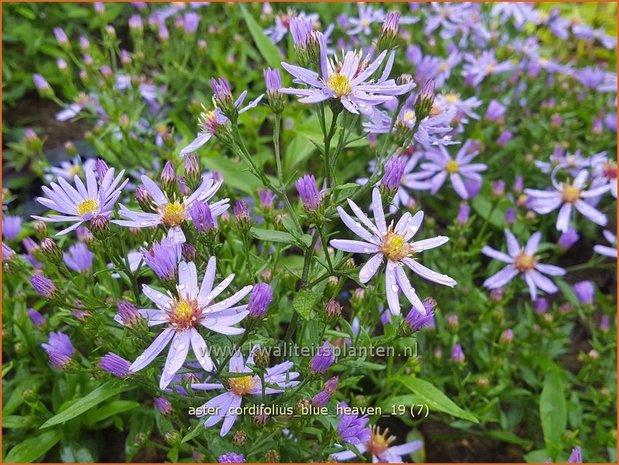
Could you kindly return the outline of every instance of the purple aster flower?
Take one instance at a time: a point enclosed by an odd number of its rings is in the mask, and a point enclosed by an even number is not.
[[[533,302],[534,308],[536,312],[540,314],[544,313],[548,310],[549,306],[548,300],[546,298],[542,297],[537,297]]]
[[[352,27],[346,32],[350,35],[356,36],[361,33],[365,35],[370,35],[372,32],[371,25],[375,23],[382,23],[385,19],[385,15],[384,10],[380,8],[376,9],[370,4],[358,3],[359,17],[349,17],[348,22]]]
[[[184,222],[190,219],[189,212],[194,202],[199,201],[207,202],[214,196],[223,183],[223,179],[215,183],[212,177],[203,176],[201,185],[190,195],[186,197],[170,199],[151,179],[144,175],[141,178],[144,187],[152,199],[156,212],[136,212],[128,209],[124,205],[120,205],[119,215],[128,220],[112,220],[112,222],[121,226],[136,228],[150,227],[162,224],[170,228],[168,237],[172,238],[175,243],[184,243],[186,239],[181,227]],[[229,199],[225,198],[214,203],[209,206],[213,217],[217,217],[227,210]]]
[[[208,417],[204,424],[207,428],[213,426],[224,420],[219,434],[224,437],[230,430],[236,421],[238,416],[235,412],[241,406],[244,395],[262,395],[263,390],[261,378],[252,372],[251,366],[254,365],[254,355],[259,346],[254,346],[246,361],[239,350],[231,358],[229,364],[229,373],[244,375],[227,378],[227,387],[219,383],[212,383],[192,384],[192,388],[196,390],[205,390],[226,389],[226,392],[211,399],[198,410],[208,410],[218,408],[217,413]],[[296,386],[299,382],[294,380],[300,375],[296,372],[290,371],[293,367],[293,363],[288,361],[266,369],[264,380],[265,384],[264,393],[270,395],[281,393],[287,388]],[[197,415],[200,417],[205,415]]]
[[[265,210],[271,210],[274,206],[275,194],[271,191],[266,189],[262,189],[258,191],[260,207]]]
[[[406,157],[400,156],[392,156],[387,162],[385,166],[385,172],[380,184],[384,188],[389,191],[397,191],[400,187],[407,161]]]
[[[333,351],[333,347],[331,345],[328,341],[324,341],[323,345],[318,348],[315,355],[311,358],[310,363],[310,369],[313,374],[323,374],[335,361],[335,355]]]
[[[145,262],[157,275],[161,279],[165,281],[172,281],[176,279],[176,273],[179,261],[180,261],[182,252],[180,244],[174,243],[170,238],[165,238],[158,242],[153,243],[150,250],[140,249]]]
[[[497,139],[497,144],[502,147],[503,146],[509,142],[513,137],[513,133],[512,132],[508,130],[503,130]]]
[[[474,96],[463,100],[458,93],[453,93],[441,94],[437,94],[435,101],[435,105],[442,109],[446,112],[451,111],[455,111],[455,115],[454,120],[464,124],[468,123],[469,118],[478,119],[481,117],[474,111],[485,102]]]
[[[278,69],[268,68],[264,70],[264,77],[266,86],[266,90],[267,96],[271,96],[279,94],[279,90],[282,86],[281,76]]]
[[[332,99],[339,100],[346,110],[355,114],[361,114],[371,118],[374,113],[374,106],[388,102],[395,101],[396,96],[408,93],[416,85],[412,81],[406,84],[399,85],[392,79],[387,79],[393,65],[394,54],[391,53],[383,72],[376,82],[371,80],[371,76],[377,71],[387,56],[387,51],[382,52],[370,65],[369,59],[362,59],[361,53],[347,52],[342,63],[327,60],[326,40],[323,35],[319,33],[321,77],[316,72],[294,65],[282,62],[282,66],[294,77],[293,83],[309,86],[309,88],[282,88],[279,92],[295,95],[302,98],[298,100],[303,103],[317,103]]]
[[[521,29],[526,22],[532,22],[536,25],[540,20],[538,11],[534,9],[532,5],[527,3],[518,3],[500,2],[493,5],[490,15],[494,17],[499,16],[504,23],[512,19],[517,29]]]
[[[389,436],[389,430],[387,429],[381,433],[379,428],[375,426],[371,429],[369,438],[366,442],[356,445],[358,451],[362,454],[370,452],[373,463],[404,463],[403,456],[410,454],[420,449],[423,445],[422,441],[418,440],[395,446],[390,445],[396,440],[396,436]],[[358,458],[355,452],[349,450],[332,454],[332,458],[338,461],[348,460]]]
[[[497,100],[492,99],[489,104],[485,116],[485,120],[493,122],[504,122],[504,116],[507,110],[506,106],[497,101]]]
[[[217,286],[213,288],[216,271],[216,258],[210,257],[202,284],[198,286],[197,270],[194,263],[181,262],[178,267],[177,296],[165,294],[147,285],[142,286],[144,294],[156,305],[156,309],[138,310],[147,321],[149,326],[165,324],[166,327],[146,350],[131,364],[131,372],[135,373],[150,364],[164,349],[170,342],[170,347],[160,382],[160,389],[165,389],[185,361],[191,346],[198,362],[206,371],[211,371],[214,367],[207,344],[196,327],[202,326],[213,332],[228,335],[242,334],[244,329],[232,326],[243,320],[248,314],[247,305],[235,305],[251,292],[252,286],[246,286],[231,296],[216,303],[212,302],[232,283],[234,275],[229,276]]]
[[[446,81],[451,75],[451,70],[461,62],[462,56],[460,52],[456,49],[452,50],[446,58],[437,56],[427,55],[423,55],[421,48],[417,45],[410,45],[407,49],[406,54],[407,60],[415,65],[415,82],[424,82],[433,80],[437,88],[443,87]]]
[[[603,245],[598,245],[600,244],[594,246],[594,251],[598,254],[617,259],[617,238],[615,234],[608,230],[604,230],[603,233],[604,236],[609,243],[615,247],[610,247]]]
[[[352,253],[374,254],[360,270],[359,277],[360,283],[366,283],[376,274],[385,257],[387,262],[385,274],[386,294],[390,310],[394,314],[400,314],[399,291],[403,292],[415,309],[425,315],[425,307],[417,295],[406,274],[403,265],[408,266],[411,270],[427,280],[452,287],[456,284],[455,280],[447,276],[428,269],[410,256],[420,252],[437,247],[447,242],[449,238],[443,236],[417,241],[410,241],[419,229],[423,220],[424,212],[419,210],[413,217],[408,211],[403,215],[396,225],[392,223],[387,227],[379,190],[375,187],[372,194],[372,207],[374,218],[374,224],[352,200],[348,200],[349,205],[360,222],[354,220],[340,206],[337,211],[345,225],[363,240],[333,240],[329,243],[336,249]]]
[[[50,299],[54,297],[58,290],[54,283],[45,275],[38,273],[32,275],[30,279],[31,284],[37,293],[43,298]]]
[[[582,451],[580,447],[576,447],[574,448],[573,448],[570,455],[568,459],[568,463],[583,463],[582,455]]]
[[[130,372],[129,370],[130,366],[130,362],[114,353],[110,352],[100,358],[99,366],[101,369],[111,374],[116,377],[121,378],[125,378],[129,376]]]
[[[412,331],[418,331],[424,328],[434,326],[434,307],[436,306],[436,302],[432,299],[426,298],[423,303],[426,311],[425,315],[413,309],[409,312],[405,319],[406,324],[410,327]]]
[[[494,50],[485,50],[478,56],[471,54],[466,54],[464,58],[466,62],[464,65],[462,75],[474,86],[478,86],[486,77],[503,73],[514,69],[513,64],[509,61],[498,63],[496,59]]]
[[[213,135],[224,126],[230,125],[230,120],[223,114],[221,109],[217,107],[211,111],[203,107],[204,111],[200,114],[198,125],[200,130],[196,138],[188,145],[181,150],[180,154],[183,156],[196,151],[210,140]],[[238,110],[239,115],[257,106],[264,96],[261,95],[246,106],[241,108],[248,92],[244,90],[234,103],[234,107]]]
[[[33,309],[28,309],[27,313],[34,326],[39,327],[43,326],[45,323],[45,317],[39,312]]]
[[[117,306],[118,312],[114,320],[121,322],[125,327],[131,327],[135,325],[140,321],[142,317],[137,307],[130,302],[126,300],[122,300],[117,302]]]
[[[433,147],[427,150],[425,155],[427,162],[421,164],[422,170],[426,171],[431,178],[429,181],[431,185],[431,191],[434,195],[441,188],[448,176],[456,193],[463,199],[467,199],[471,197],[465,186],[463,178],[470,179],[474,181],[481,182],[482,179],[479,172],[487,170],[486,164],[470,163],[479,153],[474,147],[471,140],[467,140],[458,151],[456,157],[452,158],[447,150],[444,146]]]
[[[161,396],[154,398],[154,405],[157,410],[163,415],[166,416],[171,414],[173,410],[172,404],[171,404],[169,400],[162,396]]]
[[[83,242],[80,242],[71,246],[68,251],[64,253],[64,262],[69,269],[78,272],[84,272],[89,271],[92,267],[94,255]]]
[[[43,93],[48,93],[52,91],[51,87],[44,77],[39,74],[34,74],[33,77],[33,81],[35,86],[37,90]]]
[[[317,393],[311,400],[311,402],[313,406],[318,408],[323,407],[327,405],[331,397],[331,394],[327,391],[326,390],[322,390]]]
[[[554,190],[547,190],[525,189],[525,192],[528,196],[527,204],[531,209],[540,214],[547,214],[554,210],[559,209],[556,225],[557,230],[564,232],[568,230],[573,209],[577,210],[588,219],[597,224],[604,226],[607,224],[607,216],[595,208],[584,200],[594,198],[610,190],[610,185],[605,185],[587,190],[584,189],[589,173],[585,170],[581,170],[576,176],[572,183],[568,182],[556,183],[553,178],[553,184]]]
[[[461,202],[459,208],[458,213],[456,219],[457,224],[463,225],[467,223],[469,218],[470,212],[470,207],[468,203],[466,202]]]
[[[56,332],[51,332],[47,343],[40,344],[47,353],[50,363],[55,367],[59,369],[63,369],[70,363],[75,350],[68,336],[60,331]]]
[[[215,220],[211,214],[211,210],[207,203],[197,199],[189,208],[189,215],[197,231],[203,233],[207,233],[211,231],[216,227]]]
[[[229,452],[218,457],[218,462],[221,463],[245,463],[245,456],[242,454],[238,454],[233,452]]]
[[[255,285],[250,295],[247,308],[249,312],[249,316],[253,318],[261,318],[265,316],[269,306],[273,299],[272,289],[270,285],[265,283],[260,283]]]
[[[355,445],[367,443],[371,436],[371,429],[367,426],[369,419],[366,415],[362,416],[358,416],[354,414],[343,413],[340,418],[338,425],[338,435],[344,442]],[[340,403],[339,406],[342,410],[348,406],[344,403]]]
[[[17,238],[21,230],[22,219],[18,216],[3,215],[2,216],[2,235],[5,240],[12,240]]]
[[[464,362],[465,361],[465,357],[464,353],[460,344],[454,344],[452,348],[451,355],[451,357],[452,361],[459,364]]]
[[[305,36],[305,30],[308,36],[314,28],[314,24],[319,22],[319,14],[308,14],[304,12],[299,12],[296,16],[290,11],[286,13],[275,15],[275,23],[273,27],[268,28],[263,32],[271,39],[273,43],[279,43],[290,31],[296,48],[302,43]]]
[[[566,250],[573,246],[578,241],[580,237],[578,233],[575,229],[569,229],[562,233],[558,241],[558,245],[561,249]]]
[[[235,204],[233,210],[235,220],[239,225],[244,226],[248,225],[251,219],[251,213],[246,202],[243,200],[238,200]]]
[[[529,288],[531,299],[536,300],[538,288],[549,294],[557,292],[558,288],[545,274],[553,276],[564,276],[567,270],[553,265],[541,264],[535,256],[541,242],[541,233],[537,232],[532,235],[527,242],[525,247],[521,247],[514,235],[507,228],[505,232],[508,254],[499,251],[487,246],[482,247],[482,253],[508,265],[500,271],[489,278],[483,283],[486,288],[493,289],[503,287],[521,272]]]
[[[184,32],[188,34],[193,34],[197,31],[201,17],[201,16],[193,12],[189,12],[184,15],[183,20],[183,24]]]
[[[572,287],[580,303],[585,304],[592,304],[594,299],[595,291],[594,285],[591,281],[586,280],[575,283]]]
[[[57,178],[58,184],[52,182],[49,188],[43,185],[42,189],[46,197],[37,197],[37,201],[48,208],[64,214],[62,215],[53,214],[48,217],[31,216],[36,219],[48,222],[75,222],[71,226],[57,233],[56,236],[62,235],[76,229],[86,221],[90,221],[97,216],[109,217],[115,204],[128,180],[121,182],[125,170],[120,172],[118,176],[114,179],[114,169],[109,169],[104,178],[97,182],[94,170],[84,165],[86,180],[86,186],[76,174],[74,178],[75,187],[71,186],[62,176]]]
[[[322,199],[323,193],[319,190],[314,176],[309,174],[297,179],[296,184],[297,190],[304,206],[309,211],[317,211],[322,205]]]

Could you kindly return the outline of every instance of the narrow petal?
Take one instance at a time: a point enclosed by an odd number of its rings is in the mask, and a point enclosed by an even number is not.
[[[531,276],[531,272],[525,272],[524,275],[525,282],[526,282],[529,288],[529,291],[532,302],[536,299],[537,295],[537,287],[532,275]]]
[[[484,281],[483,285],[490,289],[494,289],[502,287],[512,280],[519,272],[514,266],[510,265],[504,268]]]
[[[560,267],[552,265],[544,264],[538,264],[540,263],[536,264],[535,269],[538,270],[543,273],[546,274],[553,276],[562,276],[566,274],[567,272],[566,270]]]
[[[426,267],[415,260],[407,258],[402,261],[408,266],[416,273],[422,277],[433,282],[451,287],[454,287],[457,283],[454,279],[446,275],[438,273]]]
[[[209,141],[212,136],[213,135],[207,132],[203,132],[198,135],[192,142],[181,150],[180,155],[184,156],[190,153],[196,152],[197,150]]]
[[[190,333],[187,331],[177,331],[172,341],[161,377],[160,382],[160,389],[162,390],[166,388],[172,380],[177,371],[181,368],[187,357],[190,343]]]
[[[365,254],[378,252],[380,249],[377,245],[372,243],[353,240],[343,240],[335,239],[330,241],[330,245],[335,248],[342,251],[352,253],[363,253]]]
[[[456,174],[451,174],[450,177],[451,182],[454,189],[459,196],[463,199],[468,199],[469,195],[464,184],[460,175]]]
[[[216,272],[216,257],[210,257],[207,266],[201,286],[198,297],[198,302],[205,305],[208,300],[206,295],[211,292],[214,283]]]
[[[563,232],[567,231],[569,228],[569,224],[572,211],[572,203],[564,203],[560,210],[557,217],[556,226],[557,230]]]
[[[168,310],[172,301],[172,297],[157,290],[156,290],[145,284],[142,287],[143,293],[154,303],[162,310]]]
[[[401,264],[396,266],[396,280],[399,286],[399,287],[412,305],[417,311],[424,315],[427,313],[425,307],[412,286]]]
[[[147,190],[151,197],[158,206],[167,204],[169,201],[167,197],[155,182],[153,181],[145,175],[141,175],[141,180],[143,184],[145,189]]]
[[[419,241],[413,242],[412,247],[413,252],[420,252],[434,248],[442,245],[449,241],[449,238],[445,236],[439,236],[427,239]]]
[[[375,243],[377,242],[377,239],[362,226],[345,212],[345,210],[341,207],[336,207],[342,221],[352,232],[368,242]]]
[[[385,282],[386,294],[389,307],[390,310],[393,315],[400,315],[400,307],[397,282],[395,273],[396,267],[395,263],[389,260],[388,259],[385,275]]]
[[[513,258],[506,254],[502,252],[496,250],[488,246],[484,246],[480,251],[485,255],[505,263],[513,263]]]
[[[195,355],[198,362],[202,367],[205,371],[211,371],[215,368],[211,358],[209,354],[208,347],[204,339],[195,328],[190,328],[190,338],[192,349]]]
[[[607,225],[607,217],[601,212],[592,206],[581,200],[578,200],[575,204],[575,208],[588,219],[597,224],[603,226]]]
[[[170,327],[164,330],[151,344],[130,366],[130,372],[136,372],[144,368],[162,352],[173,337],[175,333],[175,329]]]
[[[524,252],[526,255],[533,256],[537,251],[542,237],[541,232],[538,231],[532,235],[531,236],[527,242],[526,246],[525,247]]]
[[[520,245],[514,235],[507,229],[505,229],[505,233],[507,244],[508,252],[512,257],[516,257],[520,252],[521,248]]]
[[[375,221],[378,229],[381,234],[386,234],[387,230],[384,212],[382,204],[382,199],[378,188],[374,188],[372,194],[372,208]]]
[[[359,273],[359,279],[362,284],[366,283],[376,274],[382,263],[383,259],[382,253],[377,253],[369,259],[361,269]]]
[[[549,294],[552,294],[558,292],[558,287],[548,278],[537,271],[532,270],[528,272],[531,276],[537,287]]]

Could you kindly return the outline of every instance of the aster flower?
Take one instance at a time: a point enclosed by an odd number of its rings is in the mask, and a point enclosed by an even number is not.
[[[553,190],[547,190],[525,189],[525,193],[528,195],[527,204],[531,209],[540,214],[547,214],[559,208],[559,213],[557,217],[556,228],[561,232],[568,231],[573,209],[577,210],[588,219],[597,224],[604,226],[607,224],[607,217],[584,200],[594,198],[610,190],[610,186],[607,184],[587,190],[584,188],[589,175],[586,170],[582,170],[576,176],[572,182],[566,182],[558,183],[553,180]]]
[[[234,274],[229,276],[217,286],[213,288],[216,271],[216,258],[210,257],[201,286],[198,286],[198,278],[195,263],[181,262],[178,267],[178,282],[176,295],[165,294],[147,285],[143,285],[143,293],[158,307],[154,309],[140,309],[140,314],[147,320],[148,326],[166,325],[166,327],[146,350],[131,364],[130,371],[134,373],[148,366],[165,348],[171,342],[169,351],[160,381],[160,388],[165,389],[185,361],[191,346],[199,364],[208,372],[214,368],[206,342],[196,327],[200,325],[215,333],[230,335],[242,334],[245,329],[233,327],[248,315],[247,305],[235,305],[251,292],[252,286],[246,286],[231,296],[215,304],[213,300],[228,287],[234,278]]]
[[[483,285],[490,289],[494,289],[503,287],[521,273],[529,288],[531,300],[536,300],[538,288],[549,294],[557,293],[558,287],[545,275],[556,276],[564,276],[567,270],[553,265],[541,264],[536,256],[541,240],[541,232],[536,232],[530,237],[525,246],[521,247],[514,235],[506,228],[505,233],[507,245],[507,254],[487,246],[483,247],[481,251],[485,255],[507,264],[502,270],[485,280]]]
[[[273,293],[270,285],[265,283],[260,283],[255,285],[250,295],[247,309],[248,309],[250,318],[261,318],[265,316],[270,305],[273,299]]]
[[[206,410],[218,408],[217,414],[208,416],[204,424],[207,428],[213,426],[224,420],[219,434],[224,437],[230,430],[236,421],[238,416],[235,412],[241,405],[245,395],[261,395],[263,391],[262,381],[258,375],[254,375],[251,368],[254,363],[254,355],[260,346],[254,346],[246,361],[239,350],[229,360],[229,371],[233,374],[244,374],[246,375],[228,378],[226,386],[219,383],[204,383],[192,384],[192,389],[199,390],[207,390],[226,389],[226,392],[211,399],[198,409]],[[264,380],[265,384],[264,391],[266,395],[271,395],[281,393],[287,388],[298,385],[298,381],[293,381],[300,375],[296,372],[290,371],[293,367],[293,363],[288,361],[266,369]]]
[[[443,87],[446,81],[451,75],[451,71],[462,61],[462,55],[457,48],[452,49],[446,58],[438,56],[423,55],[421,48],[417,45],[412,44],[407,48],[406,55],[407,60],[411,62],[415,67],[415,82],[425,82],[429,80],[433,80],[437,88]]]
[[[238,454],[233,452],[229,452],[218,457],[218,462],[221,463],[245,463],[246,461],[245,456],[242,454]]]
[[[338,436],[345,442],[353,445],[357,445],[367,443],[371,436],[371,429],[367,425],[369,421],[368,415],[360,416],[353,414],[342,413],[338,425]],[[340,407],[343,408],[347,407],[347,403],[339,403]]]
[[[18,216],[4,215],[3,213],[2,218],[2,235],[4,240],[12,240],[17,238],[21,230],[22,219]]]
[[[63,369],[70,363],[75,350],[68,336],[59,331],[57,332],[50,332],[48,342],[41,345],[48,355],[50,363],[56,368]]]
[[[69,269],[78,272],[85,272],[91,269],[92,267],[94,255],[84,243],[80,242],[71,246],[68,251],[64,253],[64,262]]]
[[[387,79],[393,65],[394,54],[391,53],[380,78],[375,81],[370,78],[377,71],[387,56],[387,51],[382,52],[373,62],[369,64],[369,57],[362,58],[361,53],[349,51],[344,57],[343,62],[327,59],[326,41],[323,35],[319,34],[318,38],[320,47],[320,69],[321,75],[311,70],[283,62],[282,65],[294,78],[292,82],[309,86],[309,88],[281,88],[280,92],[298,96],[300,102],[309,104],[323,102],[330,99],[339,100],[346,110],[352,113],[371,117],[374,112],[374,106],[395,100],[396,96],[408,93],[416,85],[412,81],[406,84],[399,85],[392,79]]]
[[[142,257],[147,265],[155,272],[159,278],[165,281],[171,281],[176,279],[176,274],[178,266],[182,253],[180,244],[176,243],[170,238],[165,238],[158,242],[154,242],[150,250],[141,249]]]
[[[415,130],[414,139],[420,144],[425,147],[435,145],[445,145],[454,143],[448,133],[453,131],[451,124],[457,114],[454,108],[445,109],[435,104],[432,108],[429,115],[425,117],[417,124],[417,117],[414,108],[414,100],[409,99],[400,111],[396,119],[395,124],[395,129],[402,129],[411,131]],[[363,126],[365,130],[371,133],[387,133],[391,128],[392,116],[379,110],[375,110],[371,121],[364,122]]]
[[[445,111],[455,111],[454,120],[462,124],[465,124],[469,122],[469,118],[474,119],[478,119],[481,117],[474,110],[483,104],[483,101],[474,96],[463,100],[458,93],[450,92],[452,93],[441,94],[437,94],[435,98],[435,105]]]
[[[515,26],[519,29],[527,22],[532,22],[535,24],[539,23],[540,18],[538,12],[534,9],[532,5],[525,3],[520,3],[500,2],[492,5],[491,16],[496,17],[500,17],[502,22],[506,22],[511,19],[512,19]]]
[[[299,178],[296,182],[296,187],[305,209],[312,212],[318,210],[322,205],[322,200],[324,193],[323,191],[319,191],[315,177],[309,174]]]
[[[125,378],[129,376],[130,372],[129,370],[130,366],[130,362],[114,353],[110,352],[100,358],[99,366],[101,369],[111,374],[116,377],[121,378]]]
[[[594,251],[599,254],[612,258],[617,258],[617,238],[615,234],[608,230],[604,230],[603,233],[604,236],[609,243],[614,246],[614,248],[599,244],[594,246]]]
[[[112,220],[112,222],[121,226],[137,228],[157,226],[161,224],[170,228],[169,236],[176,243],[183,243],[186,239],[181,227],[184,222],[191,220],[189,213],[195,201],[206,202],[212,198],[223,183],[223,179],[215,183],[211,177],[203,176],[201,185],[189,196],[185,196],[180,199],[170,199],[167,194],[163,192],[155,182],[143,174],[141,179],[145,189],[148,193],[156,212],[135,212],[120,204],[119,215],[127,220]],[[227,210],[229,199],[225,198],[209,205],[212,217],[217,217]]]
[[[264,30],[265,34],[270,38],[272,42],[276,44],[282,40],[289,32],[292,34],[296,46],[297,43],[294,25],[296,21],[301,21],[306,24],[309,31],[313,30],[314,24],[318,24],[319,20],[319,15],[314,13],[310,14],[301,11],[297,14],[296,14],[290,10],[285,13],[276,15],[275,18],[275,24],[271,27]]]
[[[47,299],[50,299],[55,296],[58,290],[54,283],[48,277],[44,275],[39,273],[34,273],[30,279],[31,285],[40,296]]]
[[[48,222],[75,222],[71,226],[57,233],[57,237],[76,229],[86,221],[90,221],[97,216],[109,217],[112,213],[112,209],[119,197],[123,188],[129,180],[120,183],[124,173],[123,169],[115,179],[114,176],[114,169],[109,169],[103,179],[97,182],[94,170],[90,167],[84,166],[86,186],[78,176],[74,176],[75,187],[71,186],[62,176],[57,179],[58,184],[52,182],[49,188],[43,185],[42,189],[46,197],[38,197],[36,201],[49,208],[64,214],[62,215],[53,214],[48,217],[31,216],[36,219]]]
[[[323,345],[319,347],[315,355],[311,358],[310,363],[310,371],[314,374],[323,374],[335,361],[335,357],[332,346],[328,341],[324,341]]]
[[[208,110],[203,106],[203,111],[199,118],[198,126],[200,130],[196,138],[188,145],[181,150],[180,154],[183,156],[196,151],[210,140],[212,136],[216,134],[221,128],[230,124],[230,120],[225,116],[220,108],[216,107],[212,110]],[[264,95],[261,95],[244,107],[242,107],[244,101],[247,96],[247,91],[243,91],[234,103],[234,108],[238,110],[238,115],[242,114],[250,109],[255,108],[260,102]]]
[[[421,164],[421,168],[430,176],[429,182],[431,186],[431,191],[434,195],[441,188],[448,176],[455,191],[462,199],[467,199],[471,196],[466,187],[463,178],[470,179],[474,181],[481,182],[482,179],[479,172],[487,170],[487,165],[479,163],[471,163],[474,158],[480,153],[475,149],[472,141],[468,140],[462,146],[457,153],[455,158],[452,157],[444,146],[439,146],[428,149],[425,154],[426,162]]]
[[[373,426],[371,430],[369,438],[366,442],[356,445],[358,451],[362,454],[369,452],[372,456],[372,463],[403,463],[403,456],[413,453],[422,447],[423,443],[418,440],[395,446],[390,446],[397,438],[389,434],[388,428],[381,432],[377,426]],[[337,461],[343,461],[358,458],[354,451],[342,451],[330,455]]]
[[[478,56],[471,54],[467,54],[463,57],[467,63],[464,65],[462,75],[474,86],[478,86],[486,77],[499,74],[513,70],[514,66],[510,61],[505,61],[500,63],[496,60],[494,50],[486,50]]]
[[[419,229],[423,220],[424,213],[420,211],[413,216],[407,211],[394,226],[393,222],[387,227],[379,190],[375,187],[372,194],[373,223],[352,200],[348,200],[349,205],[360,222],[353,219],[340,206],[337,211],[345,225],[363,240],[333,240],[329,243],[335,248],[344,252],[374,254],[360,270],[359,279],[362,283],[367,283],[377,272],[384,259],[386,259],[385,279],[387,300],[392,314],[400,314],[400,306],[398,292],[402,291],[415,309],[425,315],[426,311],[405,273],[403,265],[408,266],[413,272],[430,281],[452,287],[456,285],[456,281],[448,276],[440,274],[421,265],[412,255],[442,245],[450,239],[442,236],[414,242],[410,241]]]
[[[14,259],[16,255],[16,252],[3,242],[2,245],[2,261],[4,262],[8,262]]]

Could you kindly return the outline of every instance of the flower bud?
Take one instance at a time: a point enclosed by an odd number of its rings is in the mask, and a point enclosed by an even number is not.
[[[319,190],[314,176],[309,174],[299,178],[296,182],[296,187],[305,209],[309,212],[315,212],[322,207],[322,199],[323,195]]]
[[[118,316],[122,323],[124,325],[130,328],[135,326],[141,321],[142,317],[137,308],[137,307],[130,302],[126,300],[122,300],[117,302]]]
[[[285,103],[286,101],[283,95],[278,90],[283,87],[280,74],[278,69],[268,68],[264,70],[264,76],[266,87],[267,99],[272,110],[276,113],[281,113],[284,109]]]
[[[254,361],[255,365],[259,368],[265,369],[269,366],[270,360],[270,355],[269,351],[263,348],[258,348],[254,353]]]
[[[327,320],[334,323],[338,320],[341,315],[342,307],[338,301],[334,299],[330,299],[327,303],[325,309],[325,315]]]
[[[581,304],[588,305],[592,304],[594,300],[595,289],[593,283],[590,281],[585,280],[574,284],[572,288],[578,299]]]
[[[276,450],[272,449],[266,451],[264,456],[267,463],[278,463],[280,459],[280,455],[279,454]]]
[[[265,317],[269,306],[273,299],[272,289],[267,283],[260,283],[255,285],[250,295],[248,305],[249,317],[255,319],[260,319]]]
[[[124,379],[130,375],[130,362],[126,360],[114,353],[110,352],[102,357],[99,363],[99,367],[103,370],[111,374],[116,377]]]
[[[37,90],[41,96],[49,98],[54,96],[54,92],[49,84],[44,77],[39,74],[33,74],[33,80],[34,84]]]
[[[451,357],[452,361],[457,364],[463,364],[465,361],[465,357],[464,353],[460,344],[455,344],[452,348]]]
[[[41,254],[50,262],[56,264],[62,262],[62,253],[53,239],[48,237],[42,240],[40,247]]]
[[[506,345],[511,344],[511,343],[513,339],[513,330],[511,329],[507,329],[502,332],[502,333],[500,337],[500,343]]]
[[[214,231],[215,225],[210,208],[207,203],[197,200],[191,206],[188,212],[197,231],[204,234]]]
[[[35,291],[42,297],[47,299],[51,299],[57,295],[58,290],[53,282],[43,274],[37,274],[32,275],[30,279],[31,284]]]
[[[402,176],[403,176],[407,161],[405,157],[393,156],[388,161],[385,166],[385,173],[381,181],[380,186],[381,193],[390,201],[400,187]]]
[[[154,210],[153,204],[153,200],[146,188],[142,184],[136,187],[135,196],[136,200],[141,208],[145,212],[153,212]]]
[[[251,218],[250,212],[247,205],[245,201],[239,200],[234,204],[233,211],[236,223],[241,229],[249,229]]]
[[[333,348],[328,341],[324,341],[323,345],[317,350],[315,355],[311,358],[310,363],[310,370],[312,374],[323,374],[335,361],[335,356],[333,352]]]
[[[420,93],[417,97],[414,108],[416,119],[417,124],[420,122],[430,114],[434,105],[435,95],[435,87],[434,80],[430,79],[424,85]]]
[[[470,211],[470,207],[468,203],[466,202],[461,202],[460,205],[456,219],[456,223],[460,225],[463,225],[467,223],[469,218]]]
[[[197,188],[201,180],[200,166],[197,155],[193,153],[189,153],[184,158],[184,167],[185,179],[188,186],[193,190]]]
[[[398,37],[400,13],[396,12],[390,12],[386,15],[377,44],[378,51],[388,50],[393,49],[396,43]]]
[[[109,218],[105,216],[101,215],[97,215],[97,216],[93,218],[90,222],[90,231],[94,237],[100,240],[104,239],[109,231]]]
[[[161,397],[156,397],[154,400],[154,405],[157,410],[163,415],[165,416],[169,416],[173,412],[173,408],[170,402],[165,397],[159,396]]]
[[[243,431],[236,431],[234,435],[233,436],[233,443],[238,446],[241,446],[245,444],[247,439],[247,434]]]

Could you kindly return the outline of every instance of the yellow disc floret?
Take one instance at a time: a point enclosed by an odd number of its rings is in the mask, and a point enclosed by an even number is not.
[[[562,193],[562,197],[565,202],[569,203],[573,203],[579,200],[581,194],[581,190],[569,184],[567,184],[563,189]]]
[[[99,202],[94,199],[88,199],[81,202],[76,205],[76,211],[78,215],[83,216],[90,214],[94,214],[99,208]]]
[[[454,174],[458,172],[459,170],[459,165],[457,161],[453,160],[449,161],[445,166],[446,171],[450,174]]]
[[[232,378],[228,379],[228,383],[231,391],[238,395],[242,396],[247,394],[251,392],[254,388],[256,384],[255,376],[247,376]]]
[[[196,325],[201,314],[201,310],[196,300],[181,297],[173,303],[172,310],[169,315],[169,320],[171,325],[178,329],[187,329]]]
[[[398,261],[408,256],[411,252],[411,245],[405,240],[403,236],[393,232],[391,226],[384,237],[380,246],[382,254],[392,261]]]
[[[186,208],[183,202],[173,202],[160,207],[160,212],[163,223],[170,227],[179,226],[185,220],[186,216]]]
[[[537,259],[533,256],[528,255],[521,253],[515,258],[514,263],[514,267],[521,272],[525,272],[534,269],[537,263]]]
[[[388,427],[384,432],[381,433],[379,428],[375,425],[372,429],[370,438],[367,444],[368,451],[374,456],[379,456],[386,451],[390,444],[395,440],[395,436],[388,436],[389,431]]]
[[[328,88],[332,90],[336,97],[341,97],[346,95],[350,93],[351,89],[351,84],[347,76],[341,73],[333,73],[328,79],[326,84]]]

